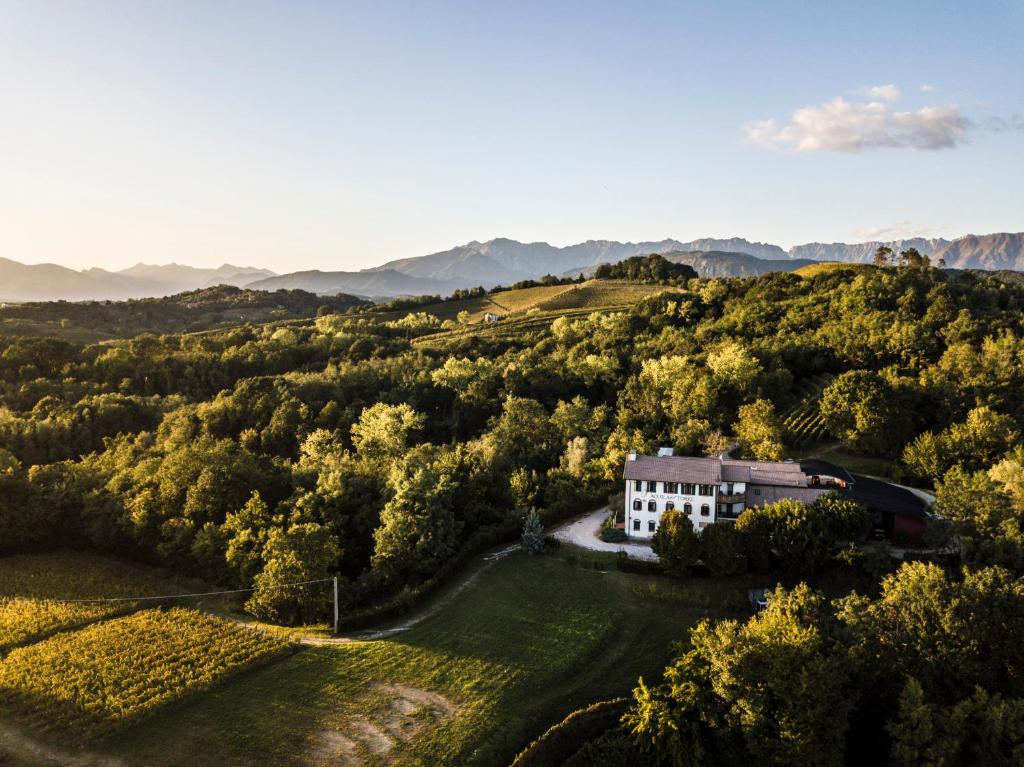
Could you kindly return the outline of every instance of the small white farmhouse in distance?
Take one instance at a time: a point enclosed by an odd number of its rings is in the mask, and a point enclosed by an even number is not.
[[[483,321],[489,323],[496,322],[500,320],[500,315],[492,312],[486,312],[483,316]]]
[[[750,461],[727,458],[684,457],[676,456],[671,448],[661,448],[657,456],[644,456],[631,452],[625,462],[624,472],[625,490],[625,532],[630,538],[649,539],[653,537],[663,512],[669,509],[677,509],[688,517],[697,531],[715,522],[735,521],[746,508],[759,506],[787,498],[810,503],[833,488],[815,486],[797,463]]]

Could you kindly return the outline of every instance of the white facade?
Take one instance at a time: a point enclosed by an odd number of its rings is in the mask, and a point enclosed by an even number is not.
[[[631,452],[625,463],[623,478],[625,482],[624,523],[625,532],[631,539],[648,540],[653,537],[666,510],[674,509],[688,517],[696,532],[716,522],[735,521],[746,508],[789,498],[809,503],[826,491],[826,487],[813,486],[799,465],[792,462],[770,462],[738,460],[725,457],[675,457],[670,449],[662,448],[656,456],[640,456]]]
[[[733,519],[742,511],[743,501],[733,499],[746,493],[746,483],[736,482],[704,485],[693,483],[676,483],[654,480],[626,480],[625,495],[625,532],[630,538],[649,539],[653,537],[663,513],[671,508],[686,514],[697,531],[721,519]],[[729,516],[719,515],[719,505],[726,497],[730,502]]]

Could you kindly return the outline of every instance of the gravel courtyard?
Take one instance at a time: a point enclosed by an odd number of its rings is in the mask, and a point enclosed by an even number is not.
[[[657,557],[648,545],[637,543],[611,543],[603,541],[599,538],[600,525],[610,512],[607,507],[602,507],[581,517],[561,525],[554,530],[552,534],[558,540],[592,550],[612,552],[625,551],[631,558],[648,561],[657,561]]]

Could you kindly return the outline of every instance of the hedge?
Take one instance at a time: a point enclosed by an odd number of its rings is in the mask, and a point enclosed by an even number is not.
[[[520,753],[512,763],[512,767],[560,767],[588,742],[599,737],[607,731],[617,726],[631,703],[631,698],[621,697],[596,703],[573,712],[563,720],[549,729]]]

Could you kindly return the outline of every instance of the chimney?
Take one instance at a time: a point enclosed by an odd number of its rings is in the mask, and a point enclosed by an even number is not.
[[[631,450],[628,455],[627,460],[630,461],[636,461],[637,457],[637,453],[636,450]]]

